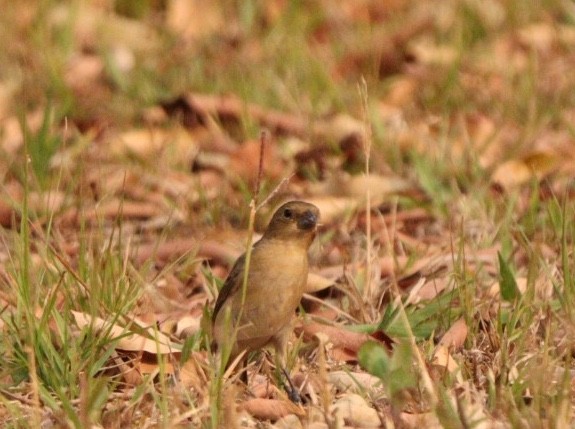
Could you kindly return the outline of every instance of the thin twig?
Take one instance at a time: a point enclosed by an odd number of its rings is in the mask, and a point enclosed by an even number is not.
[[[30,399],[22,395],[19,395],[15,393],[13,393],[8,390],[3,389],[1,390],[0,391],[0,395],[1,395],[13,400],[18,401],[25,405],[32,407],[36,407],[36,403],[34,399]]]
[[[370,157],[372,137],[371,125],[369,118],[367,82],[363,76],[361,82],[358,87],[362,103],[363,125],[363,148],[365,160],[365,169],[366,181],[369,185],[370,169]],[[370,188],[368,184],[366,188],[366,208],[365,206],[366,215],[366,280],[363,299],[366,304],[370,304],[373,299],[373,289],[371,259],[372,252],[371,231],[371,201]]]
[[[33,408],[31,417],[32,427],[40,427],[41,421],[42,409],[40,399],[40,387],[37,370],[36,361],[36,356],[33,347],[29,346],[31,347],[27,347],[28,365],[30,381],[32,393]]]
[[[263,129],[260,134],[260,153],[258,169],[258,174],[255,186],[253,198],[254,206],[257,206],[257,202],[260,191],[261,183],[263,175],[263,166],[265,150],[266,143],[269,143],[270,139],[270,135],[269,131]]]
[[[260,154],[257,179],[255,186],[254,194],[250,203],[250,213],[248,227],[248,236],[246,246],[245,261],[243,277],[241,303],[240,310],[236,320],[241,320],[244,305],[246,297],[248,276],[251,256],[256,210],[257,212],[257,200],[261,185],[261,180],[263,176],[263,164],[265,145],[269,138],[267,131],[263,130],[260,135]]]
[[[81,371],[79,374],[80,394],[78,412],[80,421],[83,427],[88,428],[92,425],[90,423],[89,410],[89,405],[90,395],[87,375],[85,371]]]
[[[293,172],[292,174],[284,178],[269,194],[256,208],[256,212],[258,211],[264,206],[282,189],[286,186],[294,175]]]

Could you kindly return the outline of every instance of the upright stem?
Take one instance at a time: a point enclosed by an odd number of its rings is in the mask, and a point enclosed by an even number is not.
[[[366,199],[365,203],[366,221],[366,277],[363,298],[365,303],[371,303],[374,298],[372,275],[372,251],[371,228],[371,196],[369,183],[370,173],[370,156],[372,140],[372,136],[371,125],[369,119],[367,84],[363,77],[361,83],[357,86],[360,93],[362,103],[363,125],[363,146],[365,162],[365,172],[367,185],[366,188]]]

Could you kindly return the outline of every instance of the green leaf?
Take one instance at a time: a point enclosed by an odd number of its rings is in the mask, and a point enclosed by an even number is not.
[[[417,378],[413,367],[414,358],[411,344],[407,341],[401,341],[395,346],[391,362],[392,370],[389,375],[388,384],[389,393],[394,397],[404,389],[414,387],[417,385]]]
[[[358,355],[360,364],[370,373],[381,379],[389,397],[394,404],[401,404],[403,396],[401,392],[408,388],[412,388],[417,386],[417,378],[413,365],[414,359],[410,343],[407,341],[400,342],[395,346],[391,357],[381,344],[371,341],[365,343],[360,349]]]
[[[53,109],[49,103],[45,109],[40,129],[35,133],[32,132],[30,127],[25,118],[21,118],[21,125],[26,143],[26,153],[30,160],[33,172],[40,185],[44,188],[47,184],[50,170],[50,160],[62,144],[62,138],[52,130],[52,124],[55,122]]]
[[[454,320],[461,316],[461,309],[453,304],[456,293],[456,290],[436,296],[433,300],[414,306],[410,306],[405,309],[406,313],[413,335],[420,339],[428,338],[437,328],[440,323],[446,323],[445,317],[448,315],[450,320]],[[399,307],[390,304],[387,307],[380,323],[378,329],[384,331],[392,337],[406,338],[409,334],[407,329],[399,316]]]
[[[502,297],[504,301],[513,302],[520,296],[520,292],[518,288],[517,283],[513,274],[509,266],[506,262],[502,256],[500,252],[498,252],[498,257],[500,269],[500,292]]]
[[[391,360],[384,348],[378,343],[374,341],[368,341],[362,345],[358,353],[359,362],[367,371],[383,380],[387,379],[391,368]]]

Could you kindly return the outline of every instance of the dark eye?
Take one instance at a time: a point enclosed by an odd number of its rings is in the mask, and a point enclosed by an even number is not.
[[[293,215],[293,213],[291,209],[286,208],[283,213],[284,218],[289,219],[291,219]]]

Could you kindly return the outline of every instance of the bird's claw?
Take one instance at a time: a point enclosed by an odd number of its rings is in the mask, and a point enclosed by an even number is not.
[[[285,387],[286,392],[288,395],[288,399],[295,404],[303,404],[303,402],[300,394],[298,390],[292,387],[286,386]]]
[[[293,403],[298,404],[303,404],[303,402],[301,396],[299,392],[295,387],[285,368],[281,368],[282,371],[287,383],[284,383],[284,388],[286,392],[288,395],[288,397]]]

